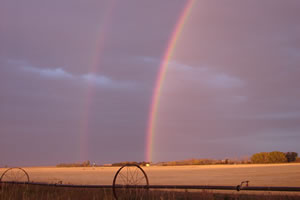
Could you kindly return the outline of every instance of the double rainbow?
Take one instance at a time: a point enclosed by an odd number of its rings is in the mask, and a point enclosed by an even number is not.
[[[154,137],[155,135],[156,117],[159,105],[159,101],[164,80],[169,62],[173,54],[176,47],[177,41],[181,34],[185,24],[191,12],[193,6],[196,0],[186,0],[184,7],[179,17],[172,33],[165,52],[161,63],[159,69],[155,85],[153,92],[147,126],[146,145],[145,154],[146,161],[152,161],[153,145]],[[88,154],[88,143],[87,139],[89,130],[88,129],[89,125],[90,107],[92,103],[92,99],[94,94],[94,89],[92,85],[89,85],[86,92],[86,96],[85,100],[83,104],[83,109],[82,118],[80,122],[79,138],[80,144],[80,148],[79,148],[81,160],[85,159]],[[94,73],[98,71],[97,69],[100,63],[99,55],[103,49],[104,42],[105,40],[105,36],[101,34],[97,40],[96,53],[94,60],[89,70],[89,73]],[[115,1],[112,1],[109,5],[104,16],[104,24],[102,24],[102,29],[106,29],[104,28],[107,27],[109,21],[111,21],[111,16]]]

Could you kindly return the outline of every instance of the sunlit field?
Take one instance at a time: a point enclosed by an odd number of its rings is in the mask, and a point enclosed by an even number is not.
[[[242,181],[249,180],[249,186],[284,186],[295,187],[300,186],[300,164],[273,164],[271,165],[217,165],[195,166],[158,166],[142,167],[148,176],[150,185],[223,185],[236,186]],[[91,185],[112,185],[113,178],[119,167],[88,167],[68,168],[46,167],[30,167],[25,169],[28,173],[32,182],[40,182],[64,184]],[[250,195],[264,195],[259,198],[268,199],[271,194],[272,199],[276,198],[281,199],[287,199],[281,195],[289,195],[289,199],[299,199],[297,193],[286,193],[254,192],[240,191],[242,192],[232,191],[223,192],[217,191],[195,191],[191,190],[181,191],[166,190],[160,191],[156,190],[152,190],[148,198],[155,199],[162,197],[164,199],[224,199],[224,195],[230,195],[230,198],[234,199],[238,196],[247,199],[255,198]],[[47,199],[65,199],[66,197],[74,199],[81,195],[88,199],[113,199],[111,189],[95,189],[63,188],[54,188],[42,186],[30,186],[25,188],[23,187],[17,187],[18,189],[9,188],[10,194],[18,195],[18,191],[28,195],[29,199],[42,198],[37,195],[41,192],[48,195]],[[6,169],[2,168],[0,170],[1,174]],[[2,188],[1,195],[5,195]],[[275,197],[274,195],[280,195]]]
[[[257,165],[226,165],[182,166],[158,166],[142,167],[149,177],[149,184],[156,185],[170,184],[179,185],[237,185],[242,181],[249,180],[251,186],[300,186],[300,164],[272,164],[266,165],[261,164]],[[113,178],[119,167],[76,167],[72,168],[44,167],[30,167],[28,168],[24,168],[28,173],[30,177],[30,181],[37,182],[57,183],[61,182],[64,184],[86,184],[107,185],[112,184]],[[5,168],[0,168],[0,174],[4,172]]]

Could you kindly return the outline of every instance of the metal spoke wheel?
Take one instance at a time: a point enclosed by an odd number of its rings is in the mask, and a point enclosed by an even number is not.
[[[149,184],[148,178],[144,170],[139,166],[135,164],[126,164],[119,169],[115,175],[113,182],[113,193],[116,200],[127,200],[142,199],[147,196],[148,192]]]
[[[29,182],[29,176],[27,172],[23,169],[21,168],[9,168],[3,173],[0,179],[0,182]]]

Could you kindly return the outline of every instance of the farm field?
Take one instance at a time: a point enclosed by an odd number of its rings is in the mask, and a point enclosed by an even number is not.
[[[242,181],[249,180],[251,186],[281,186],[300,187],[300,164],[272,164],[270,165],[216,165],[182,166],[158,166],[142,167],[148,176],[150,185],[162,185],[166,184],[171,185],[237,185]],[[57,183],[61,182],[64,184],[82,184],[108,185],[112,184],[113,178],[119,167],[88,167],[68,168],[46,167],[27,167],[23,168],[27,171],[30,177],[30,181],[37,182]],[[0,168],[0,175],[4,172],[5,168]]]
[[[250,186],[292,186],[300,187],[300,164],[273,164],[271,165],[217,165],[195,166],[160,166],[142,167],[148,176],[150,185],[227,185],[234,186],[240,184],[241,181],[250,180]],[[46,167],[28,167],[24,169],[29,173],[30,181],[37,182],[57,183],[70,184],[87,185],[91,184],[96,185],[111,185],[115,174],[120,167],[84,167],[68,168]],[[28,187],[3,185],[0,195],[0,199],[32,199],[30,200],[43,199],[114,199],[111,189],[99,189],[93,188],[89,189],[79,188],[65,188],[46,186],[30,186]],[[175,200],[180,199],[218,199],[243,199],[247,200],[252,199],[276,199],[280,200],[285,199],[300,199],[299,193],[295,192],[269,192],[233,191],[209,190],[205,191],[201,190],[151,190],[146,199],[152,200],[157,199]],[[1,167],[0,175],[7,169]],[[127,198],[119,198],[122,199],[132,199],[132,195]]]

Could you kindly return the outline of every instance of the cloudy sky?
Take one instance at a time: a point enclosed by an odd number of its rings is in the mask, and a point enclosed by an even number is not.
[[[43,2],[36,0],[0,0],[0,166],[9,165],[53,165],[63,162],[74,162],[86,160],[95,161],[100,164],[130,160],[142,162],[145,158],[146,134],[152,96],[160,65],[175,26],[187,2],[183,0],[153,0],[149,1],[131,0],[55,0]],[[153,161],[162,161],[195,158],[206,158],[243,157],[257,152],[278,150],[300,152],[300,22],[300,1],[292,0],[223,0],[196,0],[182,32],[170,61],[160,97],[153,147]]]

